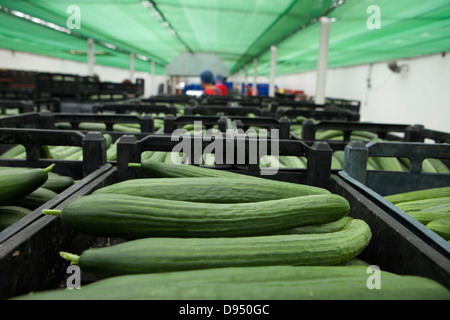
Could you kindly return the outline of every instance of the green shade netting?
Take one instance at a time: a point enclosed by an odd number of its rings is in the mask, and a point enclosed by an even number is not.
[[[96,63],[123,68],[129,68],[129,51],[144,56],[157,63],[156,74],[162,74],[165,66],[181,53],[187,51],[216,53],[229,68],[232,73],[241,70],[244,65],[248,65],[249,73],[253,72],[252,62],[254,57],[258,58],[258,75],[270,75],[270,46],[275,44],[277,48],[277,75],[316,70],[320,24],[316,19],[323,15],[337,19],[331,24],[328,59],[330,68],[348,66],[431,54],[450,50],[450,0],[421,1],[415,0],[350,0],[346,1],[328,0],[254,0],[240,1],[196,0],[163,0],[151,1],[129,0],[0,0],[0,6],[24,13],[66,28],[68,15],[67,8],[72,5],[79,6],[81,14],[81,30],[74,30],[71,35],[44,27],[0,11],[0,47],[86,62],[86,56],[69,54],[70,50],[87,51],[86,38],[92,38],[97,41],[96,50],[108,53],[96,56]],[[366,24],[371,14],[366,11],[371,4],[380,8],[381,29],[370,30]],[[150,62],[135,59],[135,69],[150,72]],[[113,44],[118,50],[113,50],[97,45],[102,42]]]
[[[444,52],[450,50],[450,0],[421,1],[381,0],[376,1],[362,0],[357,1],[353,0],[346,3],[328,14],[329,19],[335,17],[336,21],[331,23],[330,30],[328,62],[328,68],[341,67],[385,61]],[[277,74],[289,74],[317,69],[318,40],[320,35],[320,23],[316,22],[277,45]],[[367,14],[367,7],[375,3],[380,9],[381,24],[379,29],[369,29],[366,23],[371,14]],[[270,74],[270,52],[266,52],[258,58],[258,75],[266,75]],[[253,70],[253,66],[249,64],[249,70]]]

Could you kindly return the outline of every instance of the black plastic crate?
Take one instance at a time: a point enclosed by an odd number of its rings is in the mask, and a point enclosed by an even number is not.
[[[170,114],[177,115],[178,111],[174,105],[169,106],[161,104],[133,103],[132,102],[128,103],[123,103],[104,103],[102,104],[98,103],[93,106],[93,113],[113,113],[117,114],[136,113],[159,114]]]
[[[135,83],[124,83],[104,82],[100,82],[98,90],[99,92],[106,91],[124,92],[128,95],[132,95],[136,97],[141,97],[144,93],[145,80],[140,78],[138,78]]]
[[[302,134],[301,139],[308,141],[317,141],[316,134],[319,130],[334,130],[343,131],[343,142],[349,142],[352,133],[358,131],[365,131],[375,133],[380,139],[393,141],[416,142],[424,142],[427,140],[431,140],[437,143],[446,143],[450,142],[450,134],[438,131],[426,129],[423,125],[415,124],[416,125],[402,124],[379,123],[350,121],[325,121],[315,122],[311,120],[305,120],[302,125]],[[326,140],[329,144],[333,141]]]
[[[38,98],[46,98],[53,97],[82,99],[83,93],[80,76],[73,74],[49,73],[39,73],[36,77],[36,94]]]
[[[250,96],[204,96],[199,100],[200,105],[212,105],[233,106],[237,106],[235,107],[241,106],[263,108],[268,108],[269,105],[272,99],[268,97],[262,96],[254,96],[256,97]]]
[[[357,112],[335,108],[332,106],[326,106],[322,109],[323,108],[311,108],[305,105],[305,108],[300,109],[277,109],[274,115],[277,119],[282,117],[286,117],[292,119],[299,117],[303,117],[311,119],[320,120],[327,120],[360,121],[360,114]]]
[[[34,106],[35,104],[35,110],[33,111],[42,112],[46,111],[51,112],[61,112],[61,99],[57,98],[49,98],[47,99],[34,99],[33,102]]]
[[[30,113],[7,117],[0,120],[0,127],[15,128],[33,128],[40,129],[57,130],[60,123],[65,123],[70,125],[70,130],[75,130],[85,132],[90,130],[81,130],[79,125],[85,123],[104,124],[105,128],[102,132],[112,132],[114,124],[138,124],[142,133],[150,133],[154,132],[154,118],[151,116],[140,116],[117,114],[98,114],[76,113],[59,113],[45,112],[35,113]]]
[[[54,164],[52,172],[65,176],[71,177],[75,180],[80,180],[96,171],[107,164],[106,157],[106,139],[99,133],[93,132],[85,134],[75,131],[40,130],[34,129],[10,129],[0,128],[0,151],[1,153],[16,145],[23,145],[26,150],[26,159],[0,158],[0,166],[13,167],[45,168]],[[83,150],[83,161],[40,158],[39,149],[43,145],[80,146]],[[0,243],[11,236],[32,223],[42,216],[37,209],[7,228],[0,232]],[[50,203],[57,202],[68,196],[70,191],[65,191],[50,201]],[[76,184],[69,189],[73,191],[77,189],[80,185]]]
[[[144,103],[153,104],[182,104],[189,105],[193,106],[198,104],[198,99],[194,96],[182,94],[178,95],[155,95],[148,98],[142,98],[141,97],[140,102]]]
[[[280,139],[286,139],[297,138],[291,134],[291,125],[296,123],[290,121],[286,118],[275,119],[271,117],[242,117],[230,116],[229,118],[236,123],[236,128],[241,129],[246,132],[248,130],[252,127],[270,130],[270,129],[274,129],[278,130],[278,134]]]
[[[26,100],[0,100],[0,114],[3,115],[7,115],[9,110],[14,109],[12,110],[18,109],[17,113],[22,113],[33,112],[35,107],[33,103],[33,102]]]
[[[33,129],[11,128],[0,128],[0,152],[3,153],[16,145],[23,145],[26,150],[26,159],[0,158],[0,166],[29,167],[47,167],[54,163],[55,165],[55,172],[70,176],[76,179],[80,179],[106,163],[106,141],[102,134],[98,132],[91,132],[84,134],[78,131],[64,130],[51,130]],[[69,160],[49,159],[40,157],[40,147],[45,145],[64,146],[77,146],[83,148],[83,161]]]
[[[0,247],[0,272],[1,277],[0,286],[0,298],[5,298],[47,289],[64,288],[69,263],[60,257],[58,253],[64,251],[79,254],[88,247],[103,239],[74,233],[66,229],[58,217],[45,217],[7,241],[7,246]],[[323,182],[331,192],[345,197],[349,202],[351,208],[349,216],[367,221],[372,231],[372,238],[370,244],[358,257],[372,265],[377,265],[382,270],[407,275],[416,275],[434,279],[449,288],[449,260],[444,258],[441,253],[435,250],[419,238],[416,234],[394,219],[357,189],[337,175],[328,175]],[[147,177],[139,169],[131,175],[123,175],[118,167],[102,174],[73,197],[87,195],[99,188],[128,179]],[[303,170],[294,170],[289,173],[279,172],[271,178],[278,180],[299,183],[303,183]],[[91,274],[82,274],[82,285],[97,280]],[[112,238],[110,243],[118,243],[126,240]],[[59,204],[55,209],[62,209],[65,204]],[[57,233],[57,238],[50,235]],[[28,267],[37,264],[34,268]],[[20,255],[14,254],[20,251]],[[323,156],[328,158],[327,153]]]
[[[360,111],[361,101],[357,100],[348,99],[336,98],[326,97],[325,99],[325,103],[334,105],[345,108],[350,110],[359,112]]]
[[[185,115],[192,115],[196,114],[203,115],[216,115],[220,114],[225,115],[234,115],[247,116],[251,115],[260,116],[266,116],[270,115],[267,108],[263,108],[251,106],[243,106],[237,105],[239,106],[225,105],[200,105],[196,106],[189,107],[189,106],[185,107],[184,112]]]
[[[388,201],[384,197],[388,195],[433,188],[450,186],[450,174],[440,173],[428,173],[422,172],[422,162],[426,159],[440,159],[445,161],[450,159],[450,144],[442,144],[410,143],[388,142],[371,142],[366,144],[361,142],[352,142],[345,148],[344,169],[338,173],[344,179],[386,212],[391,218],[396,220],[410,230],[435,250],[441,252],[450,262],[450,243]],[[372,171],[366,169],[367,157],[404,157],[410,159],[410,168],[408,172],[385,171]]]
[[[179,145],[180,140],[189,139],[189,150],[183,150],[189,158],[190,163],[197,164],[199,160],[195,158],[196,153],[203,153],[213,142],[215,147],[212,152],[223,156],[222,161],[215,164],[215,168],[228,170],[249,175],[263,175],[269,178],[275,175],[275,171],[279,175],[296,179],[305,184],[324,187],[330,176],[331,158],[331,150],[326,143],[320,143],[310,146],[298,140],[286,140],[270,138],[265,138],[265,149],[261,148],[260,138],[247,136],[243,134],[234,134],[230,136],[222,134],[213,137],[201,136],[188,136],[182,135],[174,137],[167,135],[151,135],[139,140],[135,135],[123,135],[117,143],[117,166],[119,174],[119,180],[138,176],[142,174],[139,169],[127,166],[131,163],[141,162],[141,154],[146,151],[159,151],[170,152]],[[260,156],[275,154],[286,155],[305,156],[308,160],[307,169],[276,168],[274,172],[273,168],[260,168]],[[257,151],[256,158],[250,153]],[[279,149],[274,151],[273,146]]]
[[[2,235],[0,246],[0,299],[6,299],[14,296],[32,291],[59,287],[67,271],[67,265],[59,255],[59,251],[65,249],[80,251],[87,249],[98,239],[94,237],[77,233],[65,227],[61,220],[57,217],[44,215],[40,213],[42,209],[61,209],[71,200],[91,192],[93,188],[99,186],[105,178],[103,176],[109,174],[113,169],[112,165],[106,164],[90,174],[52,200],[33,212],[35,219],[31,223],[22,226],[16,233]]]

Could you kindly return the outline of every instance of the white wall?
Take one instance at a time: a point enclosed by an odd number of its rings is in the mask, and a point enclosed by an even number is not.
[[[343,68],[329,69],[327,73],[326,97],[361,100],[361,120],[383,123],[416,124],[421,124],[430,129],[441,131],[450,132],[450,56],[444,56],[438,54],[412,59],[397,60],[398,65],[408,65],[409,72],[398,74],[389,70],[387,62]],[[304,90],[308,96],[315,96],[316,71],[308,72],[277,77],[276,84],[281,88],[299,90]],[[370,77],[371,89],[368,88],[368,81]]]
[[[54,58],[38,55],[15,51],[0,49],[0,68],[30,71],[47,72],[74,74],[85,76],[88,75],[88,64],[69,60]],[[125,79],[130,79],[130,70],[98,65],[95,65],[94,72],[99,76],[101,81],[117,82],[121,82]],[[152,86],[151,67],[149,62],[149,72],[134,72],[134,78],[143,78],[145,82],[144,96],[149,97],[152,93],[156,94],[160,83],[165,83],[166,76],[155,75],[155,79],[154,90]]]
[[[430,129],[450,132],[450,55],[444,56],[438,54],[412,59],[397,60],[399,65],[408,64],[409,72],[402,74],[397,74],[390,71],[386,62],[345,68],[329,69],[327,73],[326,97],[361,100],[362,104],[361,109],[361,120],[384,123],[421,124]],[[83,63],[14,51],[0,49],[0,68],[7,68],[21,70],[68,73],[84,75],[88,75],[88,68],[87,63]],[[276,85],[280,88],[299,90],[304,90],[307,95],[315,96],[316,72],[312,71],[276,77]],[[103,81],[121,82],[130,76],[129,70],[96,65],[95,71]],[[165,82],[166,76],[156,76],[153,92],[149,65],[149,72],[134,72],[135,78],[143,78],[145,82],[145,96],[149,96],[152,92],[156,93],[159,84]],[[243,82],[244,78],[242,74],[228,78],[229,80]],[[268,77],[258,77],[258,83],[268,83]],[[253,82],[253,76],[248,76],[249,83]],[[370,76],[371,88],[366,87]],[[193,78],[189,82],[194,84],[198,80]]]

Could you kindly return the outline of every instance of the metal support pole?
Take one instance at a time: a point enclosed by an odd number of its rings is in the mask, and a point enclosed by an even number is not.
[[[94,76],[95,55],[95,43],[93,39],[91,38],[90,38],[87,40],[88,44],[88,73],[90,76]]]
[[[247,95],[248,81],[248,65],[245,65],[244,83],[244,95]]]
[[[153,60],[151,63],[151,81],[150,96],[156,95],[155,84],[156,86],[155,71],[155,63]]]
[[[134,53],[130,53],[130,66],[129,64],[130,70],[130,80],[133,84],[134,82],[134,60],[135,56]]]
[[[276,59],[277,49],[275,46],[271,46],[271,66],[270,73],[269,92],[269,97],[274,97],[275,95],[275,87],[276,67]]]
[[[317,74],[315,101],[316,104],[324,104],[325,102],[326,73],[327,72],[328,56],[329,43],[330,25],[330,19],[326,17],[321,17],[320,20],[321,26],[320,30],[319,49],[318,55]]]
[[[252,95],[255,96],[257,95],[257,69],[258,61],[255,57],[253,63],[254,67],[253,80],[253,84]]]

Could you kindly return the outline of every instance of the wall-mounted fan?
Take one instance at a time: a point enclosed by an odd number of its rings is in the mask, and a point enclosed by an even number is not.
[[[395,61],[390,61],[389,63],[388,61],[388,66],[391,71],[395,73],[403,73],[408,71],[409,69],[408,65],[404,64],[405,65],[397,65],[399,64]]]

